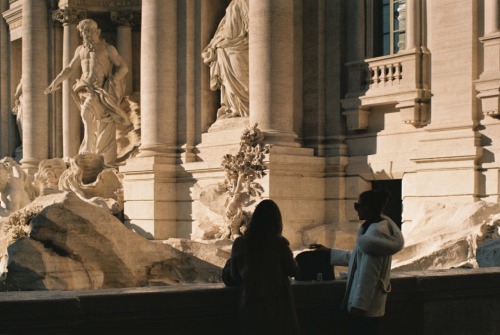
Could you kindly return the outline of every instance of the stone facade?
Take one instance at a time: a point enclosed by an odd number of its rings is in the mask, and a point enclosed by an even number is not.
[[[171,237],[190,238],[202,218],[199,190],[222,181],[224,176],[220,161],[225,154],[237,152],[241,133],[246,126],[257,123],[272,148],[266,159],[268,173],[260,182],[264,190],[262,196],[277,201],[284,216],[284,233],[294,248],[302,247],[306,240],[344,247],[352,245],[357,218],[353,205],[359,193],[368,189],[392,187],[395,218],[408,227],[427,206],[434,208],[438,204],[468,204],[481,200],[498,203],[500,185],[499,134],[500,41],[499,0],[391,1],[398,9],[388,34],[379,33],[377,1],[312,0],[248,0],[248,67],[249,115],[217,120],[217,110],[221,107],[220,92],[211,90],[210,68],[204,62],[202,53],[211,42],[232,1],[156,0],[129,1],[93,0],[41,1],[37,0],[0,0],[3,18],[0,23],[0,157],[12,155],[22,141],[22,168],[33,175],[42,160],[59,157],[67,160],[77,154],[82,137],[81,119],[71,97],[71,81],[52,96],[43,95],[45,88],[66,65],[78,44],[77,22],[83,18],[93,18],[99,25],[104,39],[116,48],[128,66],[126,95],[140,97],[141,144],[137,155],[118,168],[124,176],[125,217],[129,226],[139,228],[148,238],[163,239]],[[15,90],[22,76],[23,133],[20,139],[13,114]],[[388,37],[389,52],[379,52],[385,44],[383,36]]]

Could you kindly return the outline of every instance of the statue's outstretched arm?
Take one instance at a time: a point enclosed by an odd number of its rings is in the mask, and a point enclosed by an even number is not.
[[[60,89],[60,84],[66,80],[80,67],[81,61],[79,54],[80,53],[81,45],[76,50],[73,58],[70,62],[69,65],[62,70],[45,91],[45,94],[49,94],[54,92]]]

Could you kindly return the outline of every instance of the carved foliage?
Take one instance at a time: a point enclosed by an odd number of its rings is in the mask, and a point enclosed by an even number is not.
[[[223,158],[222,163],[225,173],[225,180],[219,187],[228,194],[225,211],[226,231],[222,233],[222,238],[227,237],[233,238],[241,233],[241,229],[249,218],[249,214],[243,211],[243,206],[248,204],[252,197],[260,197],[264,190],[263,187],[255,180],[263,178],[266,174],[267,167],[264,163],[265,155],[268,154],[271,146],[263,144],[264,134],[257,127],[257,123],[254,126],[246,128],[241,136],[239,152],[234,155],[226,154]]]

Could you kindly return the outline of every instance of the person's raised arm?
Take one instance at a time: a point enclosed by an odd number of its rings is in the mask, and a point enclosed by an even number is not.
[[[44,93],[49,94],[54,92],[60,89],[60,84],[66,80],[74,73],[77,71],[81,63],[81,60],[79,54],[82,46],[78,46],[76,50],[73,58],[70,62],[68,66],[63,69],[56,77],[53,81],[47,88]]]

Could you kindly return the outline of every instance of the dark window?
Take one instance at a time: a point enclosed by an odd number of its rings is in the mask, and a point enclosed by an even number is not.
[[[374,57],[376,57],[398,53],[400,46],[400,39],[404,38],[404,24],[401,24],[400,20],[404,20],[406,18],[400,17],[400,7],[407,1],[403,0],[374,0],[373,14],[374,30],[373,28],[374,50]]]

